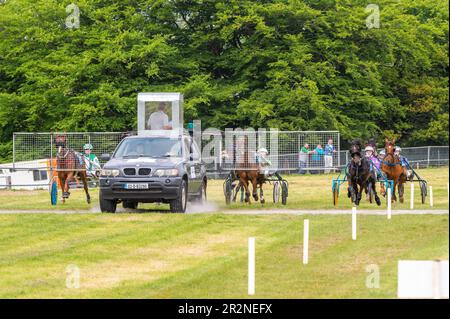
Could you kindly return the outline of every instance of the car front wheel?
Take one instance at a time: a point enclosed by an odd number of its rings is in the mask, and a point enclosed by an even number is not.
[[[187,184],[185,180],[182,180],[182,181],[179,188],[178,193],[177,199],[170,201],[170,209],[172,213],[183,213],[186,211],[187,199],[188,192],[187,189]]]
[[[102,213],[115,213],[116,211],[117,205],[117,201],[115,200],[107,200],[102,197],[102,193],[100,190],[99,199],[100,205],[100,209]]]

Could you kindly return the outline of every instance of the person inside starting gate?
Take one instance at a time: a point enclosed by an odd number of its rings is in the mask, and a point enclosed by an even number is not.
[[[405,156],[401,155],[401,151],[402,151],[401,147],[397,146],[395,148],[395,155],[400,159],[402,167],[404,167],[406,171],[406,176],[408,180],[411,180],[413,176],[412,172],[411,167],[408,160]]]
[[[92,153],[93,147],[91,144],[86,144],[83,146],[84,152],[84,160],[86,165],[87,175],[91,177],[95,175],[96,170],[100,169],[101,167],[98,159],[96,155]]]

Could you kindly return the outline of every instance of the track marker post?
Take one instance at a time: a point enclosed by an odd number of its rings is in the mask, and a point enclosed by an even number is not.
[[[414,184],[415,183],[411,182],[410,195],[410,209],[413,210],[414,208]]]
[[[432,186],[429,186],[429,190],[430,202],[430,207],[433,207],[434,204],[433,199],[433,190]]]
[[[249,237],[248,240],[248,295],[254,295],[255,293],[255,238],[253,237]]]
[[[357,213],[356,207],[352,207],[352,240],[356,240],[357,238],[357,227],[356,222],[357,224],[357,220],[356,211]]]
[[[387,190],[387,219],[390,220],[392,215],[392,192],[390,186]]]
[[[309,260],[309,220],[305,218],[304,223],[303,242],[303,263],[304,265],[308,264]]]

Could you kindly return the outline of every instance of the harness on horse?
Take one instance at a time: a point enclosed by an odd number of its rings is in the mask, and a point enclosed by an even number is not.
[[[392,156],[395,161],[395,155],[391,154],[387,154],[383,159],[384,160],[380,160],[381,163],[388,166],[393,167],[397,166],[398,165],[402,165],[402,163],[400,159],[398,162],[393,163],[384,161],[385,158],[390,155]]]

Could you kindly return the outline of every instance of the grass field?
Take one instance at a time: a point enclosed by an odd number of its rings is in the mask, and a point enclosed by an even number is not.
[[[390,221],[384,216],[358,215],[358,240],[351,240],[351,215],[234,215],[219,213],[224,208],[221,181],[211,181],[208,193],[210,199],[219,208],[215,214],[63,214],[0,214],[0,298],[247,298],[247,237],[256,237],[256,298],[396,298],[397,262],[401,259],[448,259],[449,243],[449,215],[394,215]],[[70,213],[79,210],[97,210],[97,192],[93,190],[93,205],[86,205],[82,191],[76,190],[65,205],[59,204],[55,207],[50,206],[48,192],[0,191],[0,210],[65,210]],[[308,209],[331,209],[331,176],[290,176],[290,195],[287,208]],[[418,172],[433,185],[435,208],[448,208],[447,193],[448,168],[422,170]],[[310,219],[310,264],[302,265],[302,231],[304,218]],[[74,264],[80,272],[80,285],[79,289],[67,288],[66,281],[71,276],[66,270]],[[366,281],[374,264],[380,273],[380,288],[367,288]],[[269,204],[235,205],[230,208],[275,209],[285,206]],[[349,200],[343,195],[338,208],[350,208]],[[393,205],[394,209],[409,209],[409,203]],[[429,208],[429,204],[421,205],[417,195],[416,208]]]
[[[223,190],[223,180],[210,180],[208,187],[208,200],[220,209],[262,209],[286,208],[293,209],[333,209],[331,186],[334,175],[286,175],[289,185],[288,205],[273,204],[271,185],[265,184],[265,192],[266,204],[255,203],[248,205],[238,202],[229,206],[225,205]],[[92,204],[88,205],[85,200],[84,191],[79,189],[72,191],[71,197],[64,205],[60,203],[56,206],[51,205],[48,191],[0,191],[0,210],[12,209],[35,210],[39,209],[46,210],[91,210],[98,211],[98,189],[91,189]],[[450,170],[446,167],[420,170],[416,171],[433,187],[434,209],[448,209],[448,203],[447,186]],[[340,198],[336,209],[350,209],[352,205],[346,195],[346,185],[342,185]],[[405,203],[393,203],[393,209],[409,209],[410,189],[410,182],[405,186]],[[427,204],[421,205],[419,186],[416,182],[415,187],[415,208],[431,208],[427,199]],[[363,196],[360,208],[365,209],[379,209],[376,205],[368,203]],[[146,205],[142,207],[163,210],[168,210],[168,205]],[[385,201],[382,197],[382,207],[385,207]]]
[[[107,215],[103,214],[71,215],[0,215],[0,298],[176,298],[247,298],[247,237],[256,236],[256,298],[392,298],[396,297],[397,263],[398,259],[448,259],[448,215],[422,215],[396,216],[390,221],[381,216],[359,216],[358,241],[351,241],[351,216],[309,216],[311,229],[310,246],[310,263],[306,266],[301,264],[302,227],[304,217],[283,215],[271,216],[246,216],[215,214],[180,215],[174,214]],[[66,288],[66,268],[73,264],[80,268],[80,289]],[[366,287],[367,267],[373,264],[378,265],[380,273],[380,287],[372,290]]]

